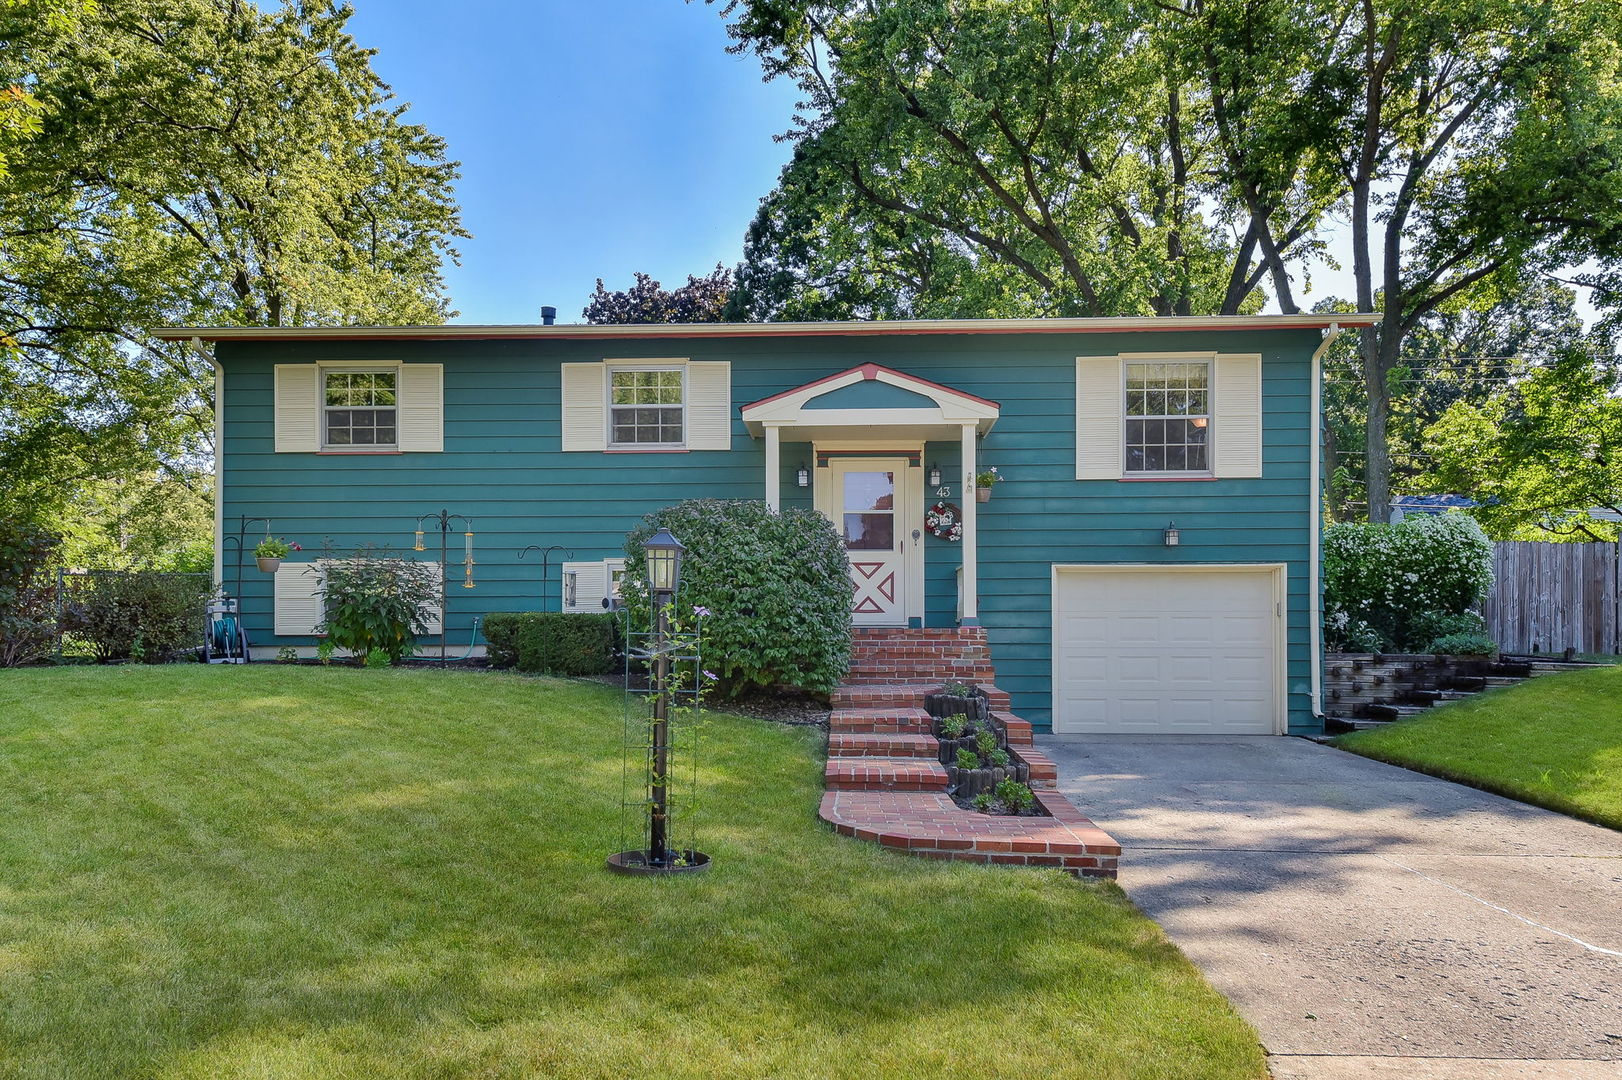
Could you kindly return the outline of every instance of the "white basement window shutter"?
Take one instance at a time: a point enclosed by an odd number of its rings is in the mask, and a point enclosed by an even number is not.
[[[602,451],[606,449],[606,389],[605,366],[600,363],[566,363],[561,366],[561,450],[566,451]]]
[[[324,614],[319,568],[326,560],[314,562],[283,563],[274,574],[274,634],[279,637],[311,637],[320,635]],[[443,622],[441,606],[436,602],[433,606],[424,634],[439,634]],[[437,587],[440,564],[434,561],[418,563]]]
[[[399,447],[401,451],[443,452],[443,364],[402,364],[400,369],[398,402],[399,414]]]
[[[316,564],[311,562],[284,563],[274,573],[274,633],[280,637],[310,637],[318,634],[323,615],[320,581]]]
[[[564,562],[562,572],[562,587],[563,591],[561,609],[566,612],[579,613],[602,613],[605,609],[602,601],[608,596],[609,582],[609,572],[607,563],[603,561],[588,562]]]
[[[1077,358],[1076,397],[1077,404],[1076,461],[1076,479],[1120,479],[1123,475],[1123,454],[1125,398],[1122,361],[1117,355]]]
[[[319,421],[321,403],[318,366],[314,364],[277,364],[274,369],[274,450],[278,453],[315,452],[320,449]]]
[[[688,420],[687,447],[692,450],[731,450],[732,410],[729,362],[710,362],[694,361],[687,365]]]
[[[1259,354],[1218,354],[1214,366],[1212,414],[1213,472],[1216,477],[1246,478],[1262,476],[1262,360]]]

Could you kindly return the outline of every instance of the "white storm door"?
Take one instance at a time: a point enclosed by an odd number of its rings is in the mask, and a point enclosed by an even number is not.
[[[831,504],[827,507],[846,544],[854,589],[852,613],[855,625],[906,626],[908,608],[906,551],[913,525],[905,509],[911,505],[906,496],[908,460],[904,458],[837,459],[830,465]]]

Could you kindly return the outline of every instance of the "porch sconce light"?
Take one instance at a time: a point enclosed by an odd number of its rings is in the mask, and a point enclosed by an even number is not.
[[[1173,521],[1172,521],[1164,531],[1164,545],[1168,547],[1176,547],[1180,545],[1180,531]]]
[[[796,474],[797,487],[806,488],[810,486],[811,475],[809,468],[803,464],[798,467]]]
[[[667,529],[661,528],[644,543],[647,572],[646,583],[650,593],[659,600],[659,606],[677,591],[679,585],[681,564],[685,548]]]
[[[937,488],[941,486],[942,473],[937,463],[931,463],[928,475],[928,486],[932,488]]]

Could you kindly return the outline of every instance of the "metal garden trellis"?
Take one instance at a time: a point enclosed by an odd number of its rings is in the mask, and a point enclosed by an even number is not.
[[[626,702],[622,764],[622,830],[633,808],[646,811],[643,847],[619,851],[608,858],[607,867],[617,873],[645,875],[698,872],[709,868],[710,856],[675,840],[676,808],[687,809],[696,786],[697,711],[701,702],[703,675],[699,632],[672,621],[672,604],[679,586],[683,546],[667,529],[660,529],[644,545],[648,575],[644,583],[651,605],[652,631],[631,632],[628,614],[625,635]],[[672,800],[672,780],[683,752],[688,759],[688,797]],[[643,772],[637,781],[638,798],[630,797],[634,758]],[[638,685],[639,666],[647,669],[646,688]]]

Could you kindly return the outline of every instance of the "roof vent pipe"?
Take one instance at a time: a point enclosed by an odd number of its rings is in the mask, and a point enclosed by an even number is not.
[[[555,324],[557,309],[553,306],[543,306],[541,309],[542,324],[549,326]]]

